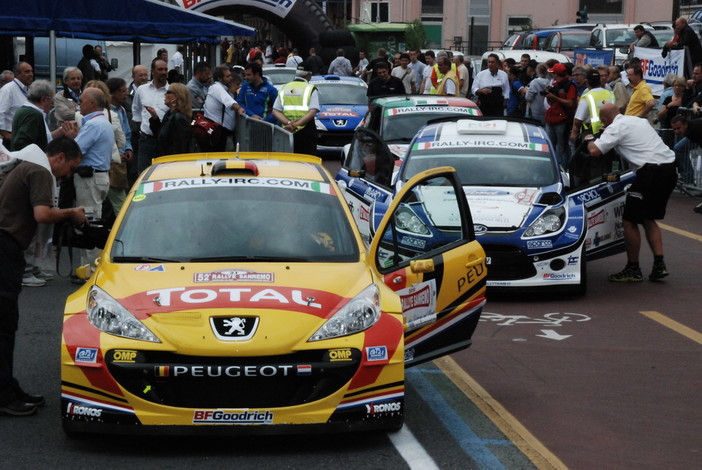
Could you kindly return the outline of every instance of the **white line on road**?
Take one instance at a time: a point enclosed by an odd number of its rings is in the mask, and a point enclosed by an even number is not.
[[[397,432],[388,433],[389,438],[399,453],[408,464],[410,469],[415,470],[438,470],[439,468],[426,451],[416,439],[407,426],[408,425],[405,425]]]

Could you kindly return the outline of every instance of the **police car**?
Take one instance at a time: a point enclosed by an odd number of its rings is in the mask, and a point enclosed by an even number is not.
[[[477,117],[429,124],[421,129],[413,140],[398,172],[392,173],[394,163],[390,149],[374,134],[357,132],[358,144],[352,150],[337,178],[362,233],[369,238],[374,234],[373,228],[404,183],[417,173],[438,166],[450,166],[456,168],[472,211],[475,231],[488,256],[488,286],[516,288],[555,287],[576,293],[585,293],[587,283],[586,260],[623,251],[622,214],[625,190],[635,176],[615,154],[597,159],[579,159],[571,163],[571,171],[568,175],[559,166],[551,144],[543,128],[528,120]],[[435,243],[434,238],[444,236],[429,230],[422,230],[402,247],[409,253],[416,246]],[[451,226],[452,213],[432,213],[432,219],[438,225]]]
[[[409,180],[388,209],[388,218],[377,227],[381,236],[366,250],[338,187],[317,157],[290,154],[244,153],[239,155],[210,153],[162,157],[143,173],[129,194],[90,279],[66,301],[61,344],[61,415],[67,433],[279,433],[349,431],[400,428],[404,417],[404,368],[468,347],[485,301],[485,254],[474,235],[469,207],[452,168],[433,169]],[[456,215],[451,241],[402,258],[391,255],[404,250],[389,235],[407,229],[399,220],[434,185],[453,190],[453,197],[424,201],[424,211],[447,210]]]
[[[315,121],[318,137],[317,151],[321,155],[333,155],[338,158],[344,146],[350,142],[354,131],[360,124],[368,109],[367,85],[361,78],[330,75],[312,77],[310,83],[316,86],[319,91],[320,109],[315,117]]]

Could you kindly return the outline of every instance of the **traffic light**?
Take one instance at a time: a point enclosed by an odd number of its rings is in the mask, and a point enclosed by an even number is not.
[[[588,19],[587,7],[585,5],[582,10],[577,11],[576,15],[577,15],[576,23],[587,23]]]

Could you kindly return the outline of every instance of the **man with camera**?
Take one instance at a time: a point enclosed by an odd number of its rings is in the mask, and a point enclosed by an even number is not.
[[[13,360],[16,331],[19,322],[18,298],[21,291],[25,263],[24,253],[36,231],[38,223],[53,224],[69,219],[75,224],[83,224],[87,221],[82,207],[60,209],[53,207],[56,179],[68,178],[81,161],[81,151],[76,142],[67,137],[59,137],[48,143],[45,154],[35,145],[31,145],[18,152],[8,153],[0,152],[0,164],[4,163],[0,176],[0,355],[0,415],[27,416],[35,413],[45,401],[41,395],[30,395],[21,388],[13,373]]]

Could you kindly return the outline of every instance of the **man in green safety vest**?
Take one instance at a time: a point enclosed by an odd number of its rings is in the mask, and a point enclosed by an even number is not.
[[[311,76],[311,71],[305,69],[305,66],[299,66],[296,74],[296,78],[282,87],[274,104],[272,113],[285,129],[293,133],[294,147],[294,152],[303,154],[316,155],[317,147],[317,132],[314,118],[320,108],[318,91],[316,87],[308,83]]]
[[[588,90],[584,92],[579,101],[575,114],[570,136],[571,143],[573,144],[579,139],[582,130],[583,135],[590,134],[597,134],[601,129],[603,125],[600,119],[600,108],[606,103],[615,103],[614,93],[601,87],[600,75],[597,69],[591,69],[586,75]]]

